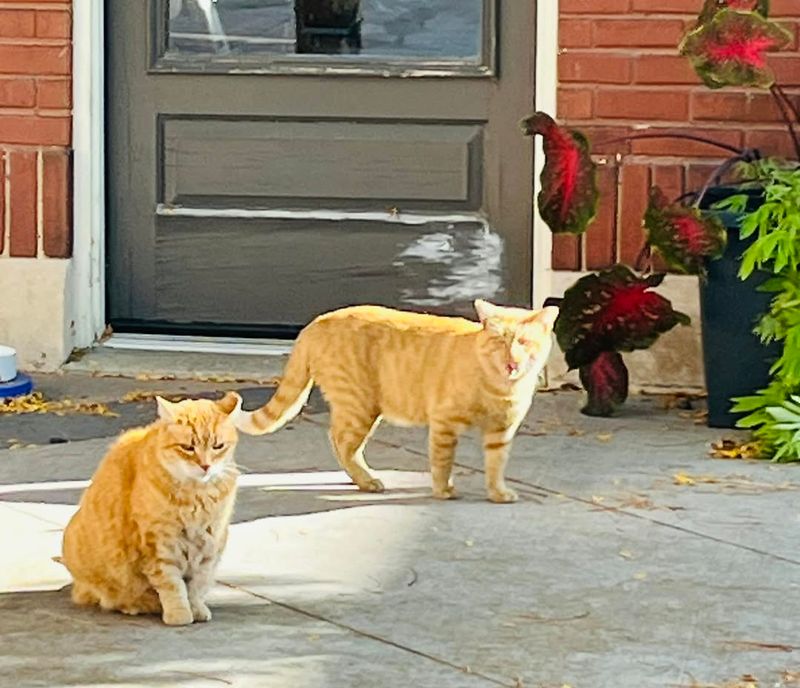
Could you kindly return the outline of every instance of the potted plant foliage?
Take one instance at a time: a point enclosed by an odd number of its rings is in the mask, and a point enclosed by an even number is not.
[[[758,150],[741,149],[695,134],[642,132],[623,138],[619,142],[642,138],[683,138],[702,142],[726,151],[728,156],[702,187],[678,199],[668,199],[657,186],[650,190],[649,204],[643,220],[647,240],[635,266],[619,264],[581,278],[564,295],[555,334],[571,369],[578,369],[589,398],[583,412],[593,415],[610,415],[628,396],[628,375],[621,353],[649,347],[661,334],[690,319],[673,309],[669,301],[654,291],[666,275],[652,272],[651,254],[656,251],[672,271],[700,276],[702,288],[707,383],[713,424],[729,426],[736,417],[728,415],[731,396],[745,396],[734,409],[739,414],[751,412],[748,423],[762,428],[780,394],[752,395],[769,380],[769,355],[780,357],[773,367],[773,375],[787,368],[786,349],[789,336],[773,319],[759,325],[759,338],[783,343],[784,352],[764,347],[757,338],[745,345],[758,315],[769,307],[769,296],[759,291],[759,284],[774,292],[779,285],[762,273],[787,270],[792,256],[772,254],[788,240],[790,221],[771,230],[789,194],[784,188],[796,179],[798,165],[787,160],[762,161]],[[769,89],[781,112],[800,160],[800,115],[770,71],[765,54],[788,45],[792,35],[768,18],[768,0],[706,0],[695,27],[686,34],[680,48],[709,89],[731,86]],[[580,132],[560,126],[544,113],[536,113],[522,122],[524,134],[543,136],[545,159],[538,202],[541,216],[553,232],[583,233],[594,219],[598,201],[595,166],[587,138]],[[715,330],[715,319],[736,327],[735,335]],[[747,295],[731,297],[730,278]],[[797,406],[788,410],[800,414],[800,403],[783,396],[782,400]],[[740,180],[730,185],[721,182],[735,172]],[[730,380],[744,382],[737,388],[727,386]]]

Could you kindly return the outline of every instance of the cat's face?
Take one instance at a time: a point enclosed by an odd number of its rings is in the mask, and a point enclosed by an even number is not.
[[[552,348],[552,338],[553,326],[558,315],[558,308],[549,307],[536,311],[496,306],[485,301],[478,300],[475,304],[476,310],[484,328],[481,344],[485,365],[494,373],[510,381],[515,381],[531,375],[538,375],[546,364]]]
[[[161,460],[165,468],[177,479],[182,482],[189,481],[210,482],[224,474],[228,468],[233,466],[234,451],[238,440],[234,417],[240,412],[241,398],[237,393],[230,392],[221,400],[186,400],[176,403],[157,398],[159,417],[163,427],[161,435],[162,447]]]

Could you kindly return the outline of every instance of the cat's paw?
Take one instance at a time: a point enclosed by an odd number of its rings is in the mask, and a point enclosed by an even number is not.
[[[455,486],[447,486],[444,488],[433,488],[433,497],[437,499],[444,500],[457,499],[458,495],[454,487]]]
[[[193,623],[194,619],[192,612],[189,608],[177,607],[178,608],[167,609],[163,610],[162,619],[166,625],[175,626],[189,625]]]
[[[495,488],[490,488],[488,491],[488,499],[495,503],[512,503],[518,501],[518,496],[516,492],[509,488],[505,487],[501,489]]]
[[[358,485],[359,490],[366,492],[375,493],[381,493],[385,491],[385,487],[381,480],[376,478],[372,478],[359,484]]]
[[[212,617],[212,613],[206,604],[202,602],[196,602],[192,604],[192,612],[195,622],[205,622],[210,621]]]

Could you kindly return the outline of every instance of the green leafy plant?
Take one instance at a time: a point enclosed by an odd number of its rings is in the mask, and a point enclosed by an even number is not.
[[[757,270],[773,273],[760,289],[774,294],[767,313],[762,317],[755,330],[765,344],[779,341],[782,352],[769,371],[773,377],[769,385],[753,395],[736,399],[733,411],[749,413],[737,424],[744,428],[753,428],[763,456],[779,461],[800,461],[800,426],[794,428],[788,414],[796,413],[797,396],[800,392],[800,165],[774,160],[765,160],[748,167],[753,180],[764,192],[764,201],[758,209],[744,216],[740,233],[743,238],[754,237],[754,241],[743,253],[739,275],[744,280]],[[716,207],[743,213],[749,198],[743,194],[727,198]]]
[[[673,310],[668,300],[649,290],[663,281],[664,274],[652,274],[652,253],[657,252],[672,271],[704,277],[706,263],[723,254],[728,233],[718,220],[698,209],[709,187],[743,162],[760,175],[750,181],[768,185],[767,204],[749,219],[743,232],[765,232],[745,257],[742,274],[768,263],[774,267],[777,281],[768,284],[777,293],[769,317],[762,321],[759,332],[765,341],[777,340],[795,347],[792,362],[783,357],[773,369],[776,383],[757,397],[739,400],[739,409],[752,411],[747,421],[764,436],[764,447],[778,447],[779,441],[764,434],[778,430],[769,409],[780,407],[797,388],[786,383],[795,372],[800,383],[800,317],[796,323],[783,311],[794,298],[800,299],[796,272],[789,273],[797,246],[789,246],[795,235],[764,229],[768,225],[786,229],[794,221],[768,200],[789,193],[776,184],[777,176],[765,177],[758,150],[742,149],[694,133],[637,133],[614,141],[656,138],[688,139],[724,150],[729,156],[692,195],[671,200],[654,186],[643,222],[647,238],[635,266],[616,265],[583,278],[565,292],[556,329],[557,338],[571,369],[577,368],[589,398],[583,413],[610,416],[627,397],[629,376],[620,352],[647,347],[676,325],[688,323],[688,317]],[[777,83],[767,61],[767,54],[787,46],[792,36],[778,24],[768,19],[769,0],[705,0],[696,24],[681,41],[680,53],[689,59],[701,80],[712,90],[728,86],[768,88],[779,109],[800,161],[800,112]],[[559,126],[549,115],[538,112],[521,122],[524,134],[543,136],[545,161],[539,197],[539,213],[554,233],[582,234],[595,218],[598,198],[597,169],[591,158],[591,144],[581,132]],[[733,200],[729,206],[733,210],[741,200]]]

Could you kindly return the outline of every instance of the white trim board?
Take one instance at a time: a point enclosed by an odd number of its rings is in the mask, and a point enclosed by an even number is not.
[[[73,21],[73,245],[72,314],[73,322],[70,328],[74,347],[87,347],[96,343],[106,326],[105,301],[105,155],[104,136],[105,132],[104,41],[104,0],[73,0]]]
[[[125,350],[196,353],[268,356],[282,356],[290,353],[294,342],[289,340],[233,338],[229,337],[217,337],[135,334],[121,333],[113,335],[101,344],[105,348]]]
[[[555,118],[557,107],[557,97],[558,77],[557,73],[558,45],[559,3],[555,0],[537,0],[535,87],[535,110],[549,113]],[[553,279],[552,260],[552,233],[539,214],[537,199],[541,189],[540,176],[544,163],[544,157],[541,138],[536,136],[534,162],[534,218],[533,222],[532,303],[534,307],[541,305],[547,297],[552,296]]]

